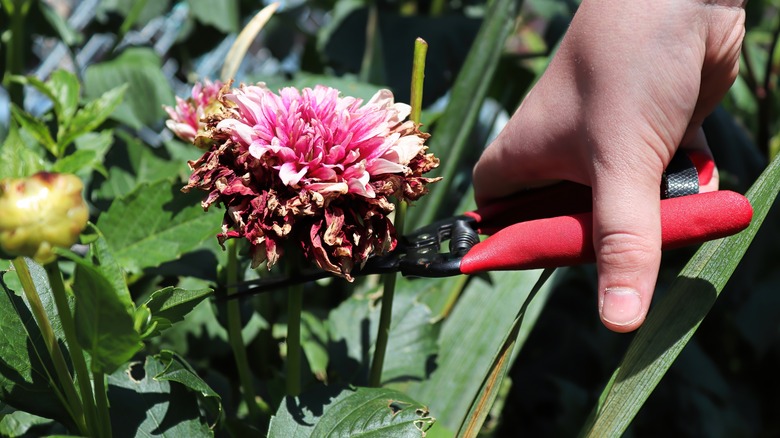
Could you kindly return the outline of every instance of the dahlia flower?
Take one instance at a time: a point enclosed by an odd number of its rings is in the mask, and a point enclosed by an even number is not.
[[[195,84],[191,93],[191,98],[185,99],[176,96],[176,107],[163,106],[170,118],[165,125],[176,135],[183,140],[201,146],[200,142],[196,140],[203,131],[204,125],[202,121],[209,114],[216,111],[219,103],[217,99],[220,91],[224,84],[219,81],[212,82],[207,80],[202,83]]]
[[[369,256],[383,254],[396,246],[395,228],[388,216],[394,208],[390,195],[410,202],[427,193],[427,184],[439,180],[421,176],[438,165],[438,159],[426,152],[427,134],[420,132],[414,122],[405,120],[411,111],[408,105],[394,102],[391,91],[381,89],[366,103],[354,97],[341,97],[338,90],[323,86],[302,89],[284,88],[277,95],[261,83],[232,89],[224,88],[219,97],[220,110],[207,117],[204,135],[212,146],[200,159],[189,163],[193,172],[184,191],[196,188],[209,192],[201,206],[207,209],[216,202],[226,206],[220,243],[230,238],[245,238],[249,241],[254,268],[265,260],[270,270],[282,254],[285,241],[299,246],[308,259],[324,270],[349,279],[351,270],[365,262]]]
[[[86,226],[88,219],[88,208],[82,196],[83,183],[75,175],[40,172],[28,178],[0,180],[0,246],[0,250],[7,255],[32,257],[40,263],[48,263],[56,259],[53,247],[69,247],[76,242],[82,229]]]

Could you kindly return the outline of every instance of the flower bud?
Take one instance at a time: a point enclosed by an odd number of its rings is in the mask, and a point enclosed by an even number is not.
[[[88,209],[82,197],[83,184],[79,178],[70,174],[40,172],[28,178],[0,180],[0,250],[8,255],[33,257],[38,263],[47,263],[55,260],[54,247],[69,247],[76,242],[81,231],[88,221]]]

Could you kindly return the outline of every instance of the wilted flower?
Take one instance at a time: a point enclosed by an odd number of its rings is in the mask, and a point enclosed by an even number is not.
[[[202,204],[205,209],[217,202],[227,206],[220,243],[229,238],[244,237],[250,242],[254,267],[267,259],[269,267],[276,263],[282,252],[282,243],[287,240],[299,244],[306,256],[321,268],[349,279],[352,268],[363,263],[370,255],[385,253],[396,245],[395,231],[388,215],[395,209],[388,196],[395,196],[404,200],[416,200],[427,192],[426,184],[438,180],[421,176],[438,165],[438,159],[426,152],[425,141],[428,135],[419,131],[414,122],[405,120],[411,111],[408,105],[394,102],[391,91],[381,90],[363,106],[361,99],[339,96],[338,90],[322,86],[300,90],[285,87],[276,95],[261,83],[225,91],[221,96],[222,111],[207,120],[207,135],[212,143],[212,148],[198,160],[190,163],[193,173],[185,190],[197,188],[210,192]]]
[[[14,256],[29,256],[41,263],[53,261],[56,257],[52,250],[55,247],[69,247],[76,242],[88,219],[88,209],[82,197],[83,183],[75,175],[40,172],[28,178],[0,180],[0,249],[7,254]]]
[[[176,107],[163,106],[170,118],[165,125],[176,135],[183,140],[193,143],[200,146],[202,143],[196,140],[199,135],[203,133],[204,124],[203,119],[212,113],[218,111],[219,104],[218,97],[220,91],[224,85],[221,81],[212,82],[207,80],[202,83],[195,84],[192,90],[190,98],[186,99],[176,97]]]

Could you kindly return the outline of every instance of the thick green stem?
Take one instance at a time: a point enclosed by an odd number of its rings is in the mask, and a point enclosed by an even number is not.
[[[93,393],[90,375],[87,367],[83,351],[77,339],[75,322],[68,303],[66,292],[58,265],[56,261],[43,266],[47,274],[58,313],[72,361],[81,394],[81,399],[83,403],[86,423],[90,431],[96,432],[98,423],[95,401]]]
[[[410,119],[416,123],[420,122],[422,108],[423,90],[425,65],[427,53],[428,45],[426,41],[418,37],[415,41],[413,60],[412,77],[412,83],[410,93],[410,102],[411,108]]]
[[[97,412],[97,418],[100,429],[99,436],[106,437],[112,437],[112,427],[111,425],[107,391],[105,383],[105,374],[101,372],[102,373],[95,372],[94,375],[95,393]]]
[[[11,102],[23,109],[23,85],[10,79],[14,76],[24,74],[24,55],[26,52],[24,45],[25,41],[25,30],[24,26],[26,17],[33,1],[26,1],[24,2],[14,2],[4,3],[8,13],[10,22],[10,37],[6,42],[6,53],[7,59],[6,73],[3,79],[3,85],[8,91]]]
[[[381,386],[383,368],[389,337],[392,315],[392,310],[397,277],[397,273],[383,274],[383,292],[378,329],[369,378],[369,386],[376,387]],[[410,94],[411,100],[411,109],[410,118],[414,123],[419,123],[420,119],[423,91],[425,63],[428,45],[422,38],[417,38],[415,42]],[[406,201],[398,201],[396,205],[396,212],[394,225],[397,235],[403,235],[406,218],[407,206]]]
[[[372,360],[369,378],[369,386],[373,387],[377,387],[381,386],[381,380],[391,325],[393,301],[397,277],[396,272],[382,275],[383,291],[378,329],[374,352]],[[398,235],[402,234],[405,220],[407,203],[402,201],[396,204],[395,228]]]
[[[249,414],[253,421],[260,421],[261,413],[257,403],[252,374],[250,368],[246,348],[243,341],[242,328],[239,300],[233,299],[226,302],[227,313],[228,337],[236,363],[243,396],[248,408]],[[226,292],[230,295],[237,291],[238,275],[237,245],[235,240],[229,240],[228,245],[227,281],[228,287]]]
[[[287,353],[286,392],[288,396],[293,397],[298,396],[301,391],[301,318],[303,295],[303,284],[299,284],[290,286],[288,294],[288,312],[287,335]]]
[[[36,289],[29,270],[24,259],[20,257],[13,260],[13,265],[19,278],[33,314],[52,360],[58,380],[61,385],[65,395],[66,405],[77,427],[82,435],[88,435],[89,431],[86,424],[83,406],[76,389],[65,359],[53,330],[50,322]]]

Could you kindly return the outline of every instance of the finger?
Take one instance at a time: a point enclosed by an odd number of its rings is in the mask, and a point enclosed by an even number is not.
[[[593,186],[594,204],[594,244],[596,252],[599,281],[599,312],[604,325],[613,331],[628,332],[638,328],[644,320],[652,298],[661,258],[660,195],[660,171],[661,164],[648,166],[642,163],[621,165],[620,168],[604,169],[602,175],[596,175]]]

